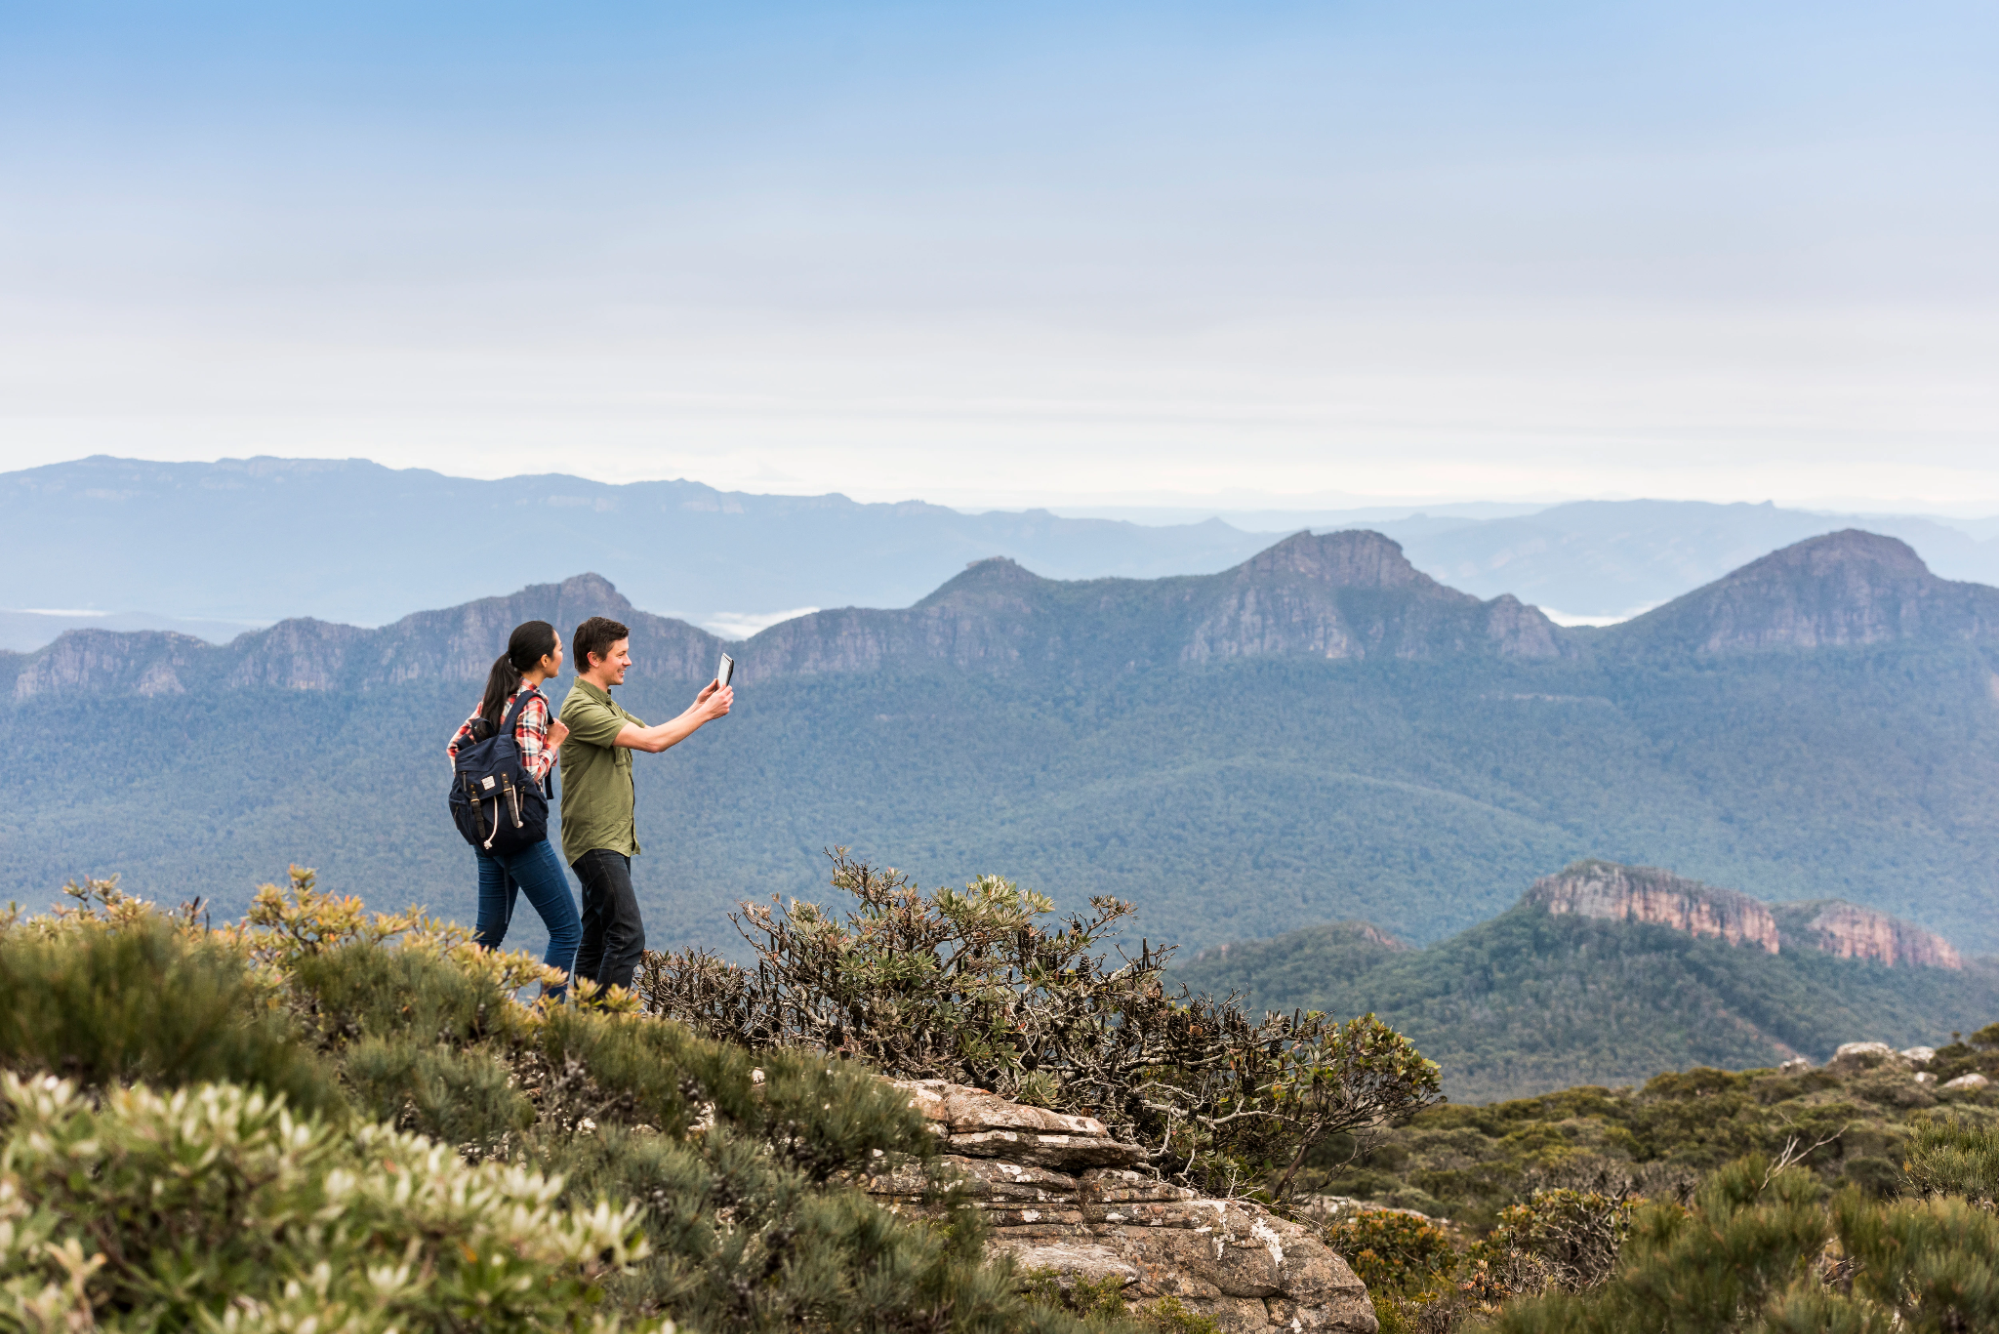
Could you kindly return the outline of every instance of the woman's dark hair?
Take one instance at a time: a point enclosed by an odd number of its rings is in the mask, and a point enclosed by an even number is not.
[[[489,675],[479,713],[487,725],[486,735],[497,733],[509,698],[519,687],[522,673],[535,667],[543,657],[555,652],[558,634],[550,623],[537,620],[520,624],[511,633],[507,651],[494,660]]]

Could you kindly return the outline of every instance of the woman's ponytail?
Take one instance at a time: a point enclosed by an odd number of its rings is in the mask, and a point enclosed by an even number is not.
[[[521,680],[521,671],[514,667],[509,655],[503,653],[494,662],[490,670],[479,714],[488,726],[487,736],[497,735],[509,699],[518,690]]]

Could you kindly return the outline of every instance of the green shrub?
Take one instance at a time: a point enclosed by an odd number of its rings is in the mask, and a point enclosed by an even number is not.
[[[1690,1208],[1658,1201],[1640,1205],[1632,1215],[1629,1235],[1611,1281],[1582,1294],[1558,1288],[1506,1304],[1497,1327],[1509,1331],[1717,1331],[1759,1327],[1793,1297],[1794,1286],[1814,1281],[1812,1270],[1833,1231],[1823,1204],[1824,1191],[1814,1174],[1794,1167],[1772,1172],[1772,1162],[1753,1156],[1724,1167],[1697,1188]]]
[[[1990,1202],[1999,1194],[1999,1127],[1958,1118],[1924,1117],[1913,1122],[1904,1149],[1903,1173],[1912,1189],[1924,1196],[1949,1195]]]
[[[1841,1191],[1828,1203],[1815,1176],[1796,1166],[1774,1171],[1769,1161],[1750,1157],[1721,1169],[1696,1191],[1690,1209],[1670,1204],[1642,1204],[1634,1215],[1631,1236],[1610,1280],[1582,1294],[1556,1289],[1506,1305],[1496,1326],[1512,1331],[1985,1330],[1999,1328],[1999,1218],[1960,1197],[1881,1201],[1854,1187]]]
[[[190,936],[162,917],[129,915],[118,922],[74,914],[66,919],[18,927],[0,937],[0,1064],[17,1072],[51,1072],[96,1090],[134,1081],[163,1086],[227,1079],[285,1095],[296,1108],[317,1110],[340,1106],[340,1097],[328,1073],[299,1042],[290,1019],[246,972],[241,957],[228,948]]]
[[[634,1206],[559,1207],[562,1182],[514,1165],[469,1165],[433,1142],[367,1124],[348,1132],[314,1118],[295,1118],[281,1099],[229,1084],[201,1084],[163,1095],[141,1085],[110,1090],[99,1107],[53,1076],[26,1083],[8,1074],[0,1090],[13,1121],[0,1167],[0,1292],[7,1323],[17,1329],[564,1329],[596,1324],[603,1315],[601,1280],[647,1252]]]
[[[1537,1189],[1528,1200],[1501,1211],[1498,1224],[1480,1245],[1481,1253],[1496,1257],[1506,1253],[1532,1262],[1526,1269],[1538,1269],[1545,1278],[1543,1283],[1575,1292],[1588,1289],[1609,1278],[1629,1232],[1635,1201],[1627,1192],[1565,1188]]]
[[[749,904],[736,922],[759,957],[755,970],[737,968],[704,953],[647,956],[639,988],[650,1013],[686,1022],[706,1034],[760,1050],[799,1046],[854,1057],[893,1077],[946,1079],[1101,1118],[1117,1136],[1151,1147],[1155,1168],[1206,1189],[1233,1189],[1246,1178],[1283,1199],[1314,1149],[1334,1138],[1364,1136],[1440,1100],[1437,1069],[1396,1032],[1369,1016],[1339,1024],[1318,1013],[1250,1019],[1233,1000],[1169,995],[1160,976],[1171,947],[1111,958],[1110,945],[1133,906],[1102,896],[1051,931],[1038,920],[1053,912],[1050,900],[995,876],[925,895],[901,875],[835,851],[832,884],[858,901],[845,919],[798,901],[785,910]]]
[[[1,1326],[133,1328],[562,1329],[675,1321],[701,1329],[1064,1329],[1072,1319],[1023,1295],[1009,1265],[985,1263],[980,1220],[964,1211],[940,1225],[895,1216],[849,1182],[888,1156],[925,1157],[932,1142],[905,1098],[854,1062],[803,1051],[749,1052],[640,1015],[617,993],[596,1007],[521,1005],[515,991],[546,976],[534,959],[480,950],[462,929],[415,914],[374,915],[295,868],[290,888],[264,887],[245,921],[208,931],[189,912],[170,919],[102,882],[81,889],[64,915],[0,922],[0,961],[14,985],[0,995],[0,1063],[24,1075],[72,1069],[82,1085],[14,1084],[39,1109],[13,1116],[0,1169]],[[277,1096],[296,1087],[310,1113]]]
[[[1450,1234],[1433,1220],[1397,1210],[1361,1210],[1325,1230],[1326,1241],[1343,1256],[1372,1294],[1404,1296],[1434,1293],[1455,1271],[1462,1257]]]

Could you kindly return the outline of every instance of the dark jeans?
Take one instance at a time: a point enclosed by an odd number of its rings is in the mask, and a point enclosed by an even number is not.
[[[576,958],[576,975],[608,987],[614,985],[630,989],[644,950],[644,929],[630,874],[630,857],[605,849],[592,849],[571,864],[582,886],[582,942]]]
[[[544,963],[571,973],[582,933],[575,904],[558,856],[545,838],[527,848],[505,855],[476,850],[479,891],[475,941],[486,948],[498,949],[508,932],[518,891],[523,891],[547,928],[550,937]],[[566,987],[549,988],[549,995],[558,998],[566,993]]]

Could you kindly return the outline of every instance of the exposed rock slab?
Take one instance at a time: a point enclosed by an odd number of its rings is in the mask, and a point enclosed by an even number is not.
[[[1142,1147],[1117,1142],[1097,1120],[1012,1104],[985,1092],[938,1082],[904,1083],[946,1149],[931,1180],[920,1167],[906,1165],[873,1177],[867,1189],[897,1212],[922,1214],[940,1209],[933,1186],[952,1182],[992,1225],[991,1252],[1013,1257],[1022,1269],[1053,1272],[1064,1286],[1116,1277],[1134,1304],[1173,1296],[1189,1310],[1213,1318],[1222,1331],[1375,1331],[1377,1323],[1364,1286],[1343,1260],[1305,1226],[1275,1216],[1254,1203],[1208,1199],[1135,1170],[1145,1157]]]

